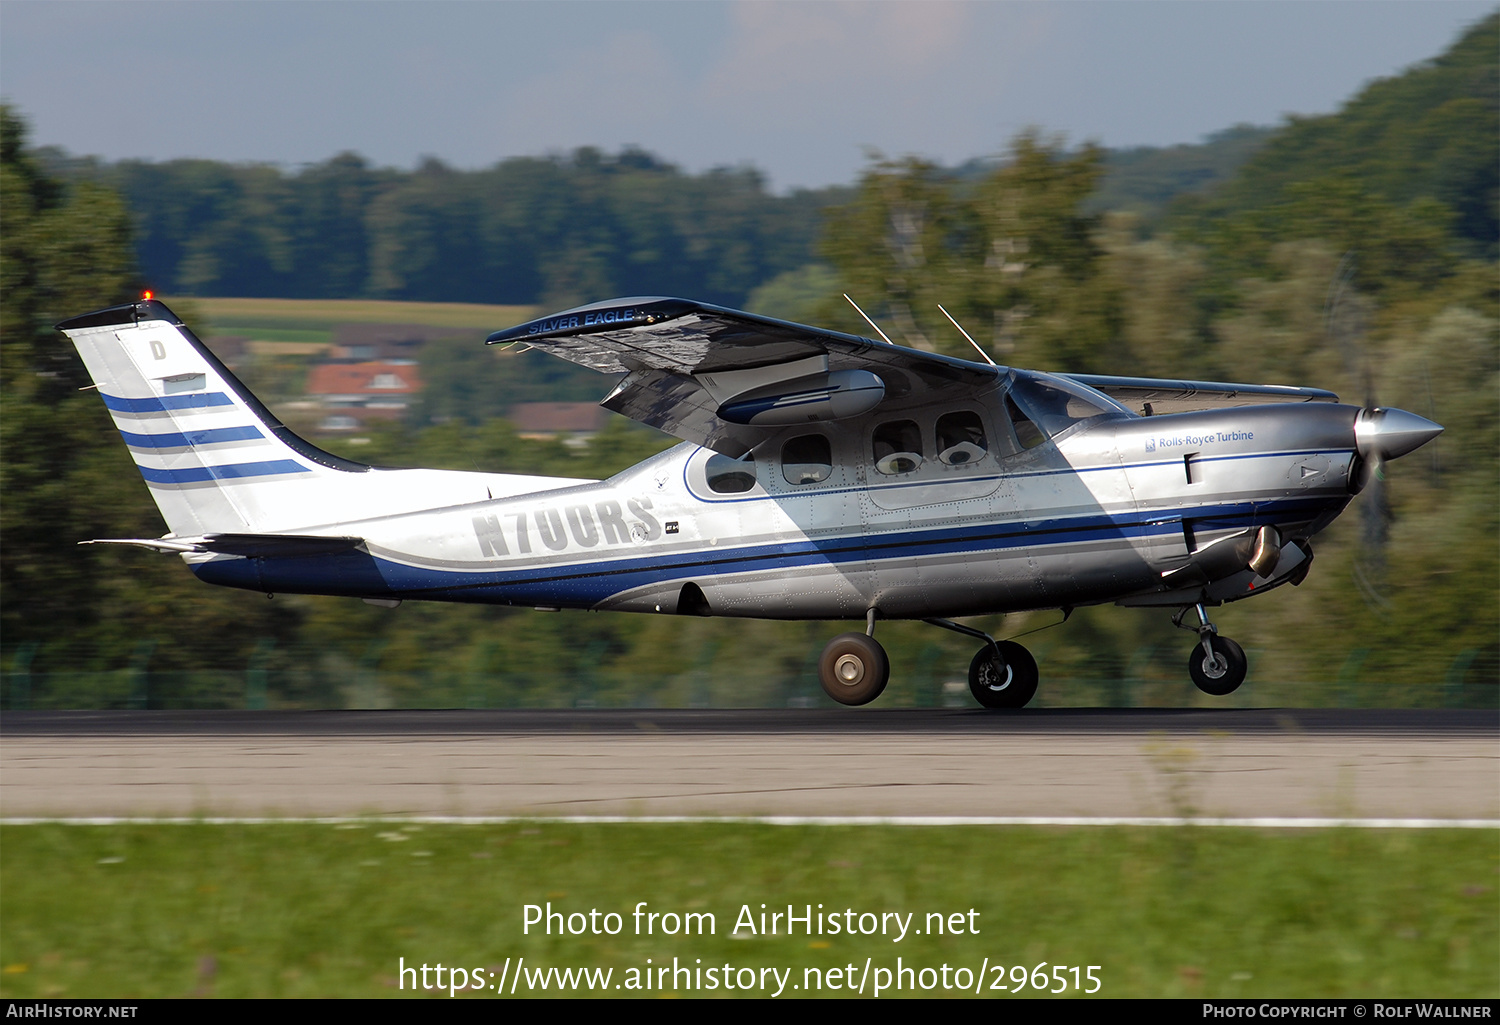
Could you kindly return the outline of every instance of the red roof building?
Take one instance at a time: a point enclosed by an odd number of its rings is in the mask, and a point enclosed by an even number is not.
[[[305,393],[329,413],[319,426],[326,430],[355,430],[367,419],[398,419],[406,413],[412,397],[422,389],[418,365],[407,361],[327,363],[310,367]]]

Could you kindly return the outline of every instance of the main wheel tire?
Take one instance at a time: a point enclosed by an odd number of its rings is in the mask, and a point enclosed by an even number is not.
[[[1203,650],[1201,642],[1193,648],[1189,661],[1189,671],[1194,683],[1201,691],[1214,696],[1223,696],[1234,692],[1243,682],[1247,674],[1248,660],[1241,646],[1231,639],[1215,635],[1208,638],[1215,656],[1211,661]]]
[[[819,678],[825,693],[837,703],[854,706],[871,702],[883,692],[889,677],[889,663],[887,655],[882,646],[872,638],[862,633],[848,633],[837,636],[825,648],[819,660]]]
[[[1037,689],[1039,680],[1038,667],[1033,657],[1025,647],[1013,641],[999,641],[998,646],[1004,661],[1003,667],[997,663],[993,649],[988,644],[980,649],[971,662],[969,670],[969,685],[974,698],[987,709],[1022,708],[1032,699]]]

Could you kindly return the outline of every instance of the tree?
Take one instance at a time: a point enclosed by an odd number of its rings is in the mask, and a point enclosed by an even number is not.
[[[915,347],[971,357],[974,352],[937,309],[941,303],[988,346],[998,361],[1063,370],[1105,370],[1120,341],[1120,301],[1104,268],[1099,215],[1082,212],[1102,173],[1103,150],[1091,146],[1070,154],[1059,142],[1043,143],[1034,132],[1016,138],[1010,159],[975,182],[965,182],[922,160],[880,161],[865,172],[852,202],[830,214],[823,250],[856,300],[890,324],[894,339]],[[829,301],[823,314],[841,327],[864,334],[868,329],[854,313]]]
[[[246,594],[207,594],[180,562],[114,546],[78,547],[77,542],[94,538],[159,536],[165,528],[100,400],[72,346],[51,324],[68,316],[132,299],[137,285],[127,208],[116,194],[87,180],[65,183],[45,174],[25,148],[25,126],[9,107],[0,108],[0,182],[6,227],[0,238],[0,544],[0,621],[7,649],[30,642],[40,644],[37,667],[93,668],[121,666],[140,641],[159,637],[158,664],[241,664],[258,637],[284,635],[295,624],[286,609],[269,609]]]

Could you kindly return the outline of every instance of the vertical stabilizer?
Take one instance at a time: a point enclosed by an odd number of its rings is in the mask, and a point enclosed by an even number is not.
[[[333,456],[309,444],[281,424],[162,302],[147,300],[76,317],[56,325],[74,342],[173,535],[252,533],[267,529],[275,508],[282,508],[300,492],[313,494],[324,489],[306,487],[321,479],[368,471],[369,467]]]

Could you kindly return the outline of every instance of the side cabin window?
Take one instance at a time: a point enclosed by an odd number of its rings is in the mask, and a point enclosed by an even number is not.
[[[874,465],[878,472],[887,475],[898,475],[913,472],[921,466],[923,461],[921,434],[917,424],[909,419],[880,424],[875,430],[872,438]]]
[[[937,451],[938,460],[946,466],[959,466],[972,463],[983,458],[988,450],[983,423],[977,413],[969,410],[944,414],[936,423]]]
[[[705,465],[705,475],[709,488],[717,494],[736,494],[750,491],[756,484],[756,465],[753,459],[748,456],[736,459],[716,452],[709,457]]]
[[[816,434],[793,437],[783,445],[781,452],[782,473],[784,478],[789,484],[798,485],[817,483],[827,480],[832,473],[833,463],[830,442],[825,436]]]

